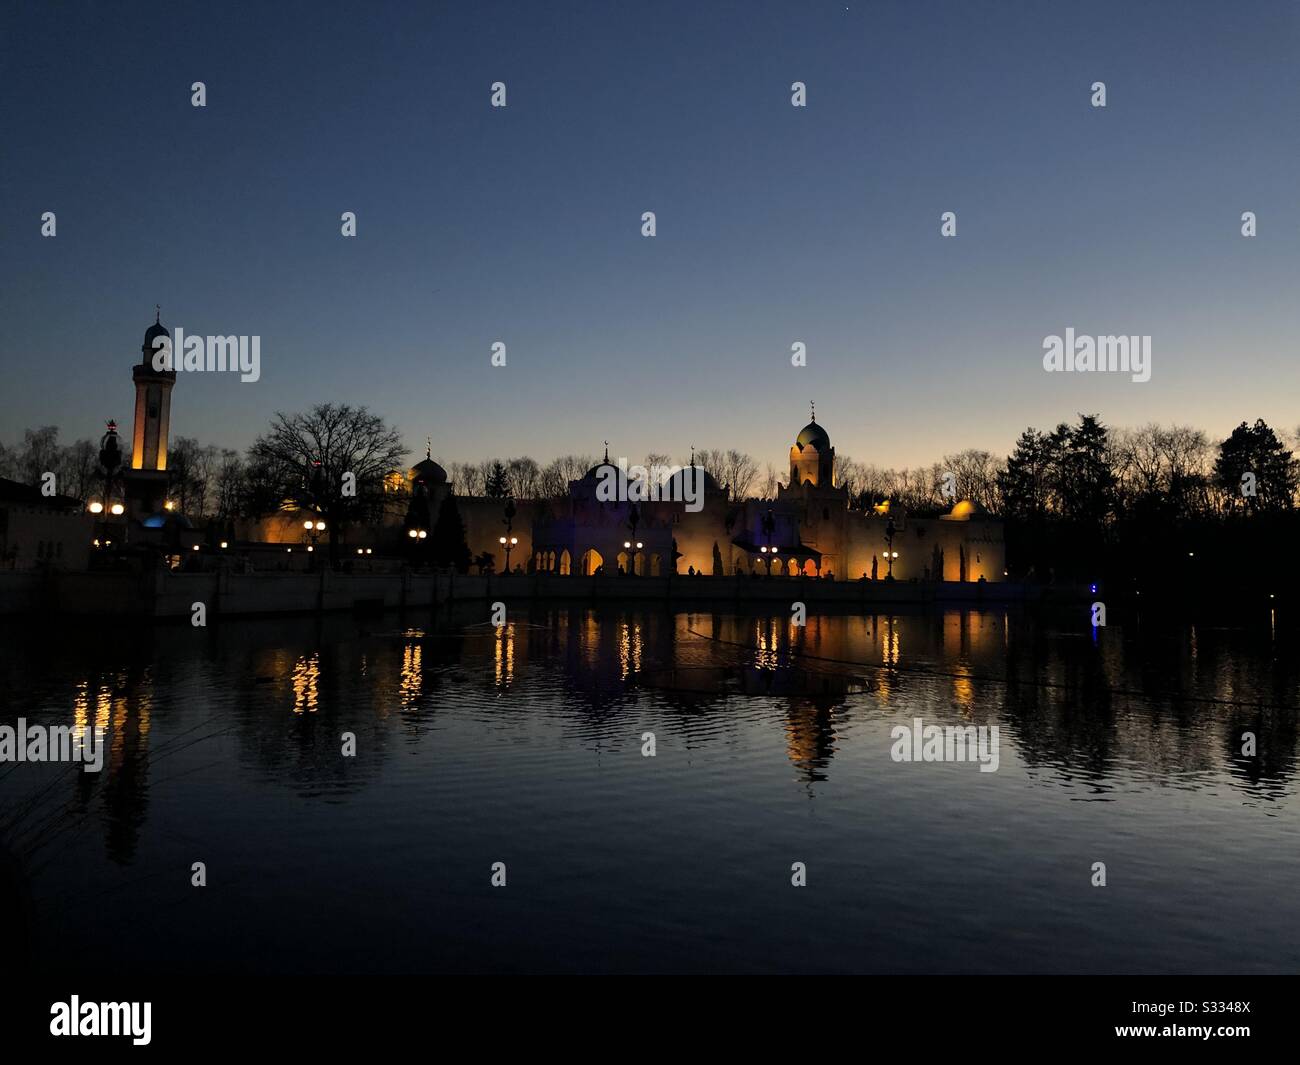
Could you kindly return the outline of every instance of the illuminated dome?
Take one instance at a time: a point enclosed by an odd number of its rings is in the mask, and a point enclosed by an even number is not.
[[[799,432],[795,443],[801,448],[811,446],[822,452],[830,446],[829,436],[823,428],[813,420]]]
[[[982,506],[968,499],[957,502],[947,515],[943,515],[944,520],[969,520],[974,517],[982,516],[985,512]]]

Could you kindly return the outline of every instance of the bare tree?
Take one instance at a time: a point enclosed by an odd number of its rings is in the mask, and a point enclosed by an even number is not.
[[[216,516],[222,519],[230,519],[239,514],[245,493],[245,471],[244,464],[238,453],[231,449],[221,449],[220,456],[214,478],[214,504]]]
[[[953,455],[945,456],[941,461],[942,472],[954,474],[956,498],[970,500],[990,511],[996,511],[998,507],[996,477],[999,461],[991,452],[976,449],[967,449]],[[949,504],[956,500],[946,499]]]
[[[212,512],[213,506],[210,496],[217,467],[218,455],[216,447],[200,445],[196,439],[178,436],[173,442],[168,454],[169,494],[175,501],[181,513],[195,519],[205,518]]]
[[[465,496],[483,496],[485,483],[482,463],[475,463],[453,462],[450,468],[450,476],[457,494]]]
[[[596,462],[590,455],[565,455],[554,459],[543,468],[539,475],[539,494],[544,498],[554,498],[567,495],[570,482],[581,478]]]
[[[731,498],[737,502],[748,497],[758,473],[758,463],[748,454],[732,449],[726,452],[726,465],[728,482],[731,486]]]
[[[518,499],[534,499],[540,496],[541,468],[535,460],[527,456],[510,459],[506,465],[507,477],[512,495]]]
[[[18,450],[15,465],[16,479],[30,485],[38,485],[44,472],[57,472],[60,455],[58,440],[58,428],[54,426],[45,426],[34,430],[29,429],[24,432],[24,439]]]
[[[554,498],[566,494],[568,482],[561,459],[555,459],[542,468],[539,475],[539,495],[544,498]]]
[[[493,485],[493,476],[497,466],[501,465],[504,470],[504,464],[497,459],[485,459],[478,464],[478,472],[482,485],[482,490],[479,494],[486,496],[492,494],[490,490]]]
[[[406,451],[398,432],[364,407],[354,408],[348,405],[320,404],[303,414],[276,414],[270,430],[255,441],[249,451],[252,496],[262,507],[276,499],[280,508],[312,510],[326,519],[331,561],[337,561],[340,534],[348,525],[378,518],[384,507],[383,479],[389,471],[404,465]]]
[[[98,446],[88,440],[82,439],[61,450],[58,466],[58,492],[82,500],[88,499],[102,483],[98,455]]]
[[[726,487],[732,500],[744,499],[758,476],[758,466],[754,459],[747,454],[736,450],[704,449],[695,451],[695,463],[703,468],[720,484]],[[682,465],[689,464],[687,459]]]
[[[1213,446],[1203,431],[1188,427],[1149,424],[1138,429],[1112,430],[1110,458],[1117,480],[1117,494],[1120,507],[1127,511],[1157,507],[1185,516],[1208,513],[1222,505],[1211,485]]]

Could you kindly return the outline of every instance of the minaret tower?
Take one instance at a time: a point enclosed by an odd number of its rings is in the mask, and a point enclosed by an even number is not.
[[[165,337],[170,348],[170,334],[161,324],[159,307],[154,324],[145,332],[141,360],[132,370],[136,396],[130,467],[124,474],[129,514],[139,521],[163,509],[168,484],[167,459],[171,392],[176,378],[174,369],[155,369],[156,340]]]

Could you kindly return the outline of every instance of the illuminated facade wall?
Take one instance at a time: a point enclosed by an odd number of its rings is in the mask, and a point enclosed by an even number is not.
[[[892,568],[895,580],[1000,581],[1006,578],[1002,523],[967,504],[959,504],[949,516],[918,519],[896,510],[884,513],[851,509],[848,492],[835,484],[834,452],[825,429],[813,422],[801,432],[790,454],[791,484],[779,488],[776,500],[729,501],[726,489],[709,477],[703,482],[701,509],[692,513],[679,501],[646,501],[637,505],[635,532],[629,503],[600,501],[596,493],[599,465],[571,484],[566,496],[550,500],[517,501],[510,534],[519,540],[511,552],[511,568],[576,575],[589,574],[598,567],[611,576],[621,568],[643,575],[687,574],[691,568],[706,575],[767,574],[823,576],[849,581],[873,577],[884,580],[889,571],[889,553],[898,552]],[[428,458],[393,485],[394,501],[380,527],[349,529],[347,543],[371,545],[388,553],[403,552],[403,518],[417,477],[425,476],[432,515],[455,487]],[[498,571],[504,568],[505,500],[456,496],[472,557],[493,554]],[[298,513],[265,519],[250,538],[293,543],[304,542]],[[892,545],[887,536],[891,516],[894,526]],[[775,555],[760,551],[765,546],[778,548]]]

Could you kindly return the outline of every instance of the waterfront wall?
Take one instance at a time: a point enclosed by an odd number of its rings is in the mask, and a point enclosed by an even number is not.
[[[204,603],[207,617],[430,608],[445,602],[473,600],[510,602],[534,599],[652,602],[755,602],[853,604],[925,603],[992,604],[1039,599],[1044,589],[1012,583],[826,581],[814,578],[561,576],[553,574],[475,576],[451,574],[381,573],[288,573],[178,572],[160,570],[144,572],[0,572],[0,615],[40,614],[190,618],[195,603]]]

